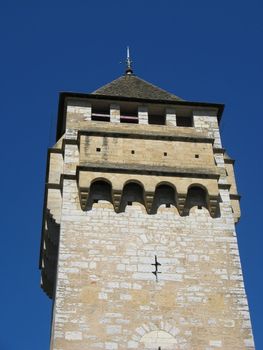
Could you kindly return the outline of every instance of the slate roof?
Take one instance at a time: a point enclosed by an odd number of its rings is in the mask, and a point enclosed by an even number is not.
[[[103,86],[92,93],[93,94],[113,96],[131,97],[135,98],[150,99],[162,100],[177,101],[183,101],[183,99],[160,88],[132,74],[127,74],[122,76]]]

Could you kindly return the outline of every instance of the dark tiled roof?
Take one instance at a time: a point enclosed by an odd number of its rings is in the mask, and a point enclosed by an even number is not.
[[[139,98],[148,99],[166,100],[175,101],[183,101],[183,99],[145,81],[141,79],[134,75],[127,74],[120,77],[105,85],[93,92],[93,94],[105,95],[112,96],[118,96]]]

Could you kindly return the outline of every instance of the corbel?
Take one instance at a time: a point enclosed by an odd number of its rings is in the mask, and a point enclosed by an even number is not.
[[[121,198],[122,194],[122,190],[112,189],[112,199],[115,212],[119,213]]]
[[[145,194],[145,203],[146,209],[148,214],[150,214],[152,210],[152,206],[154,198],[154,195],[155,193],[151,191],[146,191]]]
[[[181,216],[185,215],[184,211],[186,200],[187,194],[185,193],[178,193],[177,196],[177,205],[178,211],[180,215]]]

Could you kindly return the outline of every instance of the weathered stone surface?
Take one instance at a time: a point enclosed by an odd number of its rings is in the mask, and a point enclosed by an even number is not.
[[[211,349],[254,349],[248,306],[242,276],[235,230],[235,224],[240,214],[232,164],[223,153],[215,110],[201,109],[193,111],[193,127],[176,127],[177,107],[162,107],[167,119],[167,125],[147,125],[150,108],[144,105],[138,109],[139,124],[130,125],[120,122],[121,107],[113,99],[109,104],[109,113],[112,123],[105,123],[92,120],[92,101],[75,102],[67,107],[66,133],[50,152],[47,182],[42,251],[42,272],[43,288],[54,300],[51,343],[51,350],[116,349]],[[178,169],[172,172],[168,169]]]

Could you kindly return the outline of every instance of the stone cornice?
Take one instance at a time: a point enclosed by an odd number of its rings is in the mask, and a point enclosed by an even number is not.
[[[241,195],[237,194],[230,194],[230,199],[235,200],[240,200],[241,199]]]
[[[89,136],[104,136],[120,138],[139,139],[160,140],[177,141],[192,142],[205,143],[209,143],[213,144],[214,140],[213,138],[198,133],[186,134],[181,133],[167,132],[159,131],[158,133],[143,129],[144,130],[136,130],[136,133],[133,130],[131,134],[130,130],[125,130],[103,129],[95,129],[81,130],[78,131],[78,144],[80,136],[84,135]]]
[[[110,163],[106,164],[92,163],[87,163],[76,167],[77,176],[80,171],[104,172],[113,173],[119,173],[140,174],[145,175],[168,176],[187,177],[219,179],[220,175],[219,169],[214,167],[204,168],[188,168],[157,166],[145,166],[137,164],[132,165],[130,164],[118,164]]]
[[[230,184],[225,184],[221,183],[221,185],[219,182],[218,187],[219,189],[223,189],[230,190],[231,186]]]
[[[213,148],[214,155],[215,154],[224,154],[225,153],[225,149],[223,148]]]

